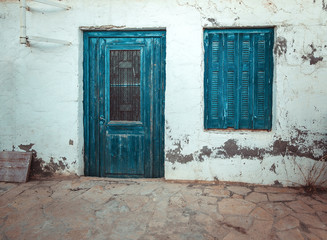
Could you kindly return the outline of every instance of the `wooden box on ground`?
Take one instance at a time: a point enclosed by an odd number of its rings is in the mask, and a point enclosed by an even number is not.
[[[2,151],[4,152],[0,152],[0,181],[11,182],[27,182],[29,174],[31,163],[32,157],[32,153],[30,152],[20,152],[6,151]]]

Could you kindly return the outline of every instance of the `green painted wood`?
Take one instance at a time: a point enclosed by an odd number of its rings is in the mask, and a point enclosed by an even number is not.
[[[165,31],[112,31],[108,32],[84,32],[84,125],[85,147],[85,174],[91,176],[114,177],[163,177],[164,173],[164,125],[165,47]],[[140,119],[131,120],[119,119],[110,116],[117,111],[132,111],[127,101],[131,100],[130,96],[124,94],[135,88],[132,84],[115,84],[119,77],[124,81],[129,81],[135,72],[140,72],[140,83],[135,85],[139,88],[140,98],[133,98],[132,101],[140,101]],[[126,57],[132,52],[139,53],[139,64],[132,66]],[[117,57],[110,52],[119,54],[123,59],[110,61],[111,57]],[[136,71],[131,69],[136,67],[141,68]],[[111,108],[117,108],[114,112],[110,112]],[[117,97],[122,100],[117,102]],[[116,116],[128,116],[125,114]]]
[[[204,30],[205,60],[205,76],[204,80],[205,100],[204,124],[206,129],[220,128],[249,129],[262,129],[271,130],[272,121],[272,89],[273,67],[273,57],[272,53],[273,43],[273,28],[265,29],[238,29]]]

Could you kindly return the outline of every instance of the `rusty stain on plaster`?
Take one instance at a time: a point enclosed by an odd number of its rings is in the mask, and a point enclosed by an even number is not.
[[[287,140],[281,138],[277,138],[272,142],[271,146],[266,148],[248,147],[243,147],[239,145],[236,139],[228,139],[222,146],[209,148],[208,146],[204,146],[201,150],[192,154],[182,155],[182,149],[181,142],[177,141],[175,144],[176,148],[169,150],[166,154],[167,161],[173,163],[177,162],[182,163],[187,163],[196,160],[202,162],[207,158],[212,157],[219,159],[227,159],[236,157],[240,157],[243,159],[256,159],[263,160],[265,156],[269,155],[272,156],[288,156],[303,157],[318,161],[321,158],[315,153],[315,149],[320,149],[323,153],[323,155],[327,154],[327,139],[319,140],[314,140],[311,145],[307,144],[307,138],[310,133],[306,130],[294,129],[295,136]],[[270,167],[270,171],[276,173],[276,165],[274,164]]]
[[[56,172],[66,170],[64,169],[69,168],[67,163],[62,162],[64,161],[59,160],[58,163],[54,162],[54,161],[53,157],[50,158],[50,162],[48,163],[45,162],[42,158],[38,158],[37,156],[37,152],[33,150],[32,152],[33,154],[32,164],[31,167],[31,176],[34,177],[49,177],[53,176]]]
[[[30,151],[34,144],[32,143],[26,145],[20,144],[18,147],[22,150],[23,150],[27,152],[31,152]]]
[[[275,44],[274,50],[274,54],[277,55],[278,55],[278,57],[287,53],[287,40],[283,37],[278,37]]]
[[[216,26],[220,26],[219,25],[217,22],[214,18],[207,18],[207,20],[211,23]]]
[[[266,0],[265,4],[264,2],[264,7],[273,12],[276,13],[277,11],[278,10],[276,5],[270,0]]]
[[[279,186],[282,187],[284,185],[277,180],[275,180],[274,183],[275,186]]]
[[[218,148],[218,153],[217,151],[216,157],[231,158],[235,157],[236,156],[241,156],[241,158],[248,159],[258,158],[258,159],[262,160],[264,156],[264,149],[255,148],[241,147],[237,145],[237,140],[233,139],[229,139],[229,140],[225,142],[223,147],[222,148]]]
[[[51,156],[49,163],[46,163],[42,158],[38,158],[37,156],[37,152],[33,149],[31,148],[35,145],[32,143],[26,145],[20,144],[18,147],[26,152],[32,152],[32,156],[31,169],[30,176],[38,178],[39,177],[49,177],[53,176],[56,172],[66,170],[64,169],[69,168],[69,167],[68,163],[66,163],[62,162],[67,160],[67,158],[65,157],[61,157],[63,161],[59,160],[58,163],[54,162],[53,156],[52,158]]]
[[[182,143],[178,142],[174,144],[177,147],[173,150],[168,150],[167,154],[166,152],[166,157],[168,160],[169,161],[173,163],[178,162],[184,164],[190,162],[194,160],[193,155],[193,154],[184,155],[181,153],[182,149],[181,144]]]
[[[275,173],[276,175],[276,167],[275,163],[273,163],[270,168],[269,170]]]
[[[326,11],[327,11],[327,3],[325,3],[325,0],[322,0],[322,9]]]
[[[202,162],[204,161],[204,158],[203,157],[205,156],[209,158],[211,156],[212,152],[212,150],[206,146],[203,146],[201,150],[200,149],[200,154],[198,156],[199,161]]]
[[[302,59],[307,61],[308,60],[310,61],[310,65],[314,65],[318,63],[318,62],[323,60],[323,57],[319,56],[320,57],[315,57],[314,54],[317,50],[314,46],[313,42],[312,44],[308,45],[310,46],[312,50],[310,54],[309,52],[306,56],[304,55],[303,54]]]

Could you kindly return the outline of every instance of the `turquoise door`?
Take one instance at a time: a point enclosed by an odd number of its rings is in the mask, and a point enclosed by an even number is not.
[[[84,137],[85,175],[107,177],[147,177],[151,178],[163,176],[164,154],[163,150],[164,142],[164,104],[165,31],[111,31],[107,32],[84,32]]]

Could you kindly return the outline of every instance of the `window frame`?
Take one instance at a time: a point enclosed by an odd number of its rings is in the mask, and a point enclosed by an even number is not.
[[[204,38],[204,127],[206,130],[219,129],[227,129],[267,130],[271,130],[272,126],[272,92],[274,63],[273,59],[274,27],[267,27],[265,28],[240,28],[218,29],[204,29],[203,40]],[[244,98],[241,97],[242,86],[243,68],[245,64],[242,59],[242,54],[244,49],[242,45],[245,41],[245,36],[249,37],[250,60],[247,64],[249,68],[248,73],[248,90],[247,95],[249,99],[248,108],[248,118],[246,123],[242,123],[241,114],[241,108]],[[227,93],[227,73],[234,72],[232,83],[233,87],[232,93]],[[227,103],[232,103],[232,114],[228,113]],[[259,95],[264,97],[264,103],[260,102],[259,106]],[[260,48],[261,54],[259,59],[259,48],[263,43],[264,49]],[[228,48],[232,49],[234,55],[228,55],[230,53]],[[231,41],[233,45],[231,48],[226,44]],[[218,57],[212,52],[217,48]],[[214,71],[218,74],[213,81]],[[219,45],[216,44],[214,50],[213,45],[217,40]],[[211,95],[216,94],[216,100]],[[217,115],[213,117],[213,110]],[[231,63],[230,56],[234,57]],[[235,40],[227,40],[232,37]],[[216,86],[220,83],[220,88]],[[262,59],[262,50],[264,54]],[[258,81],[260,77],[260,86]],[[260,114],[257,112],[261,109]],[[214,54],[215,60],[212,58]],[[231,96],[230,100],[227,97]]]

